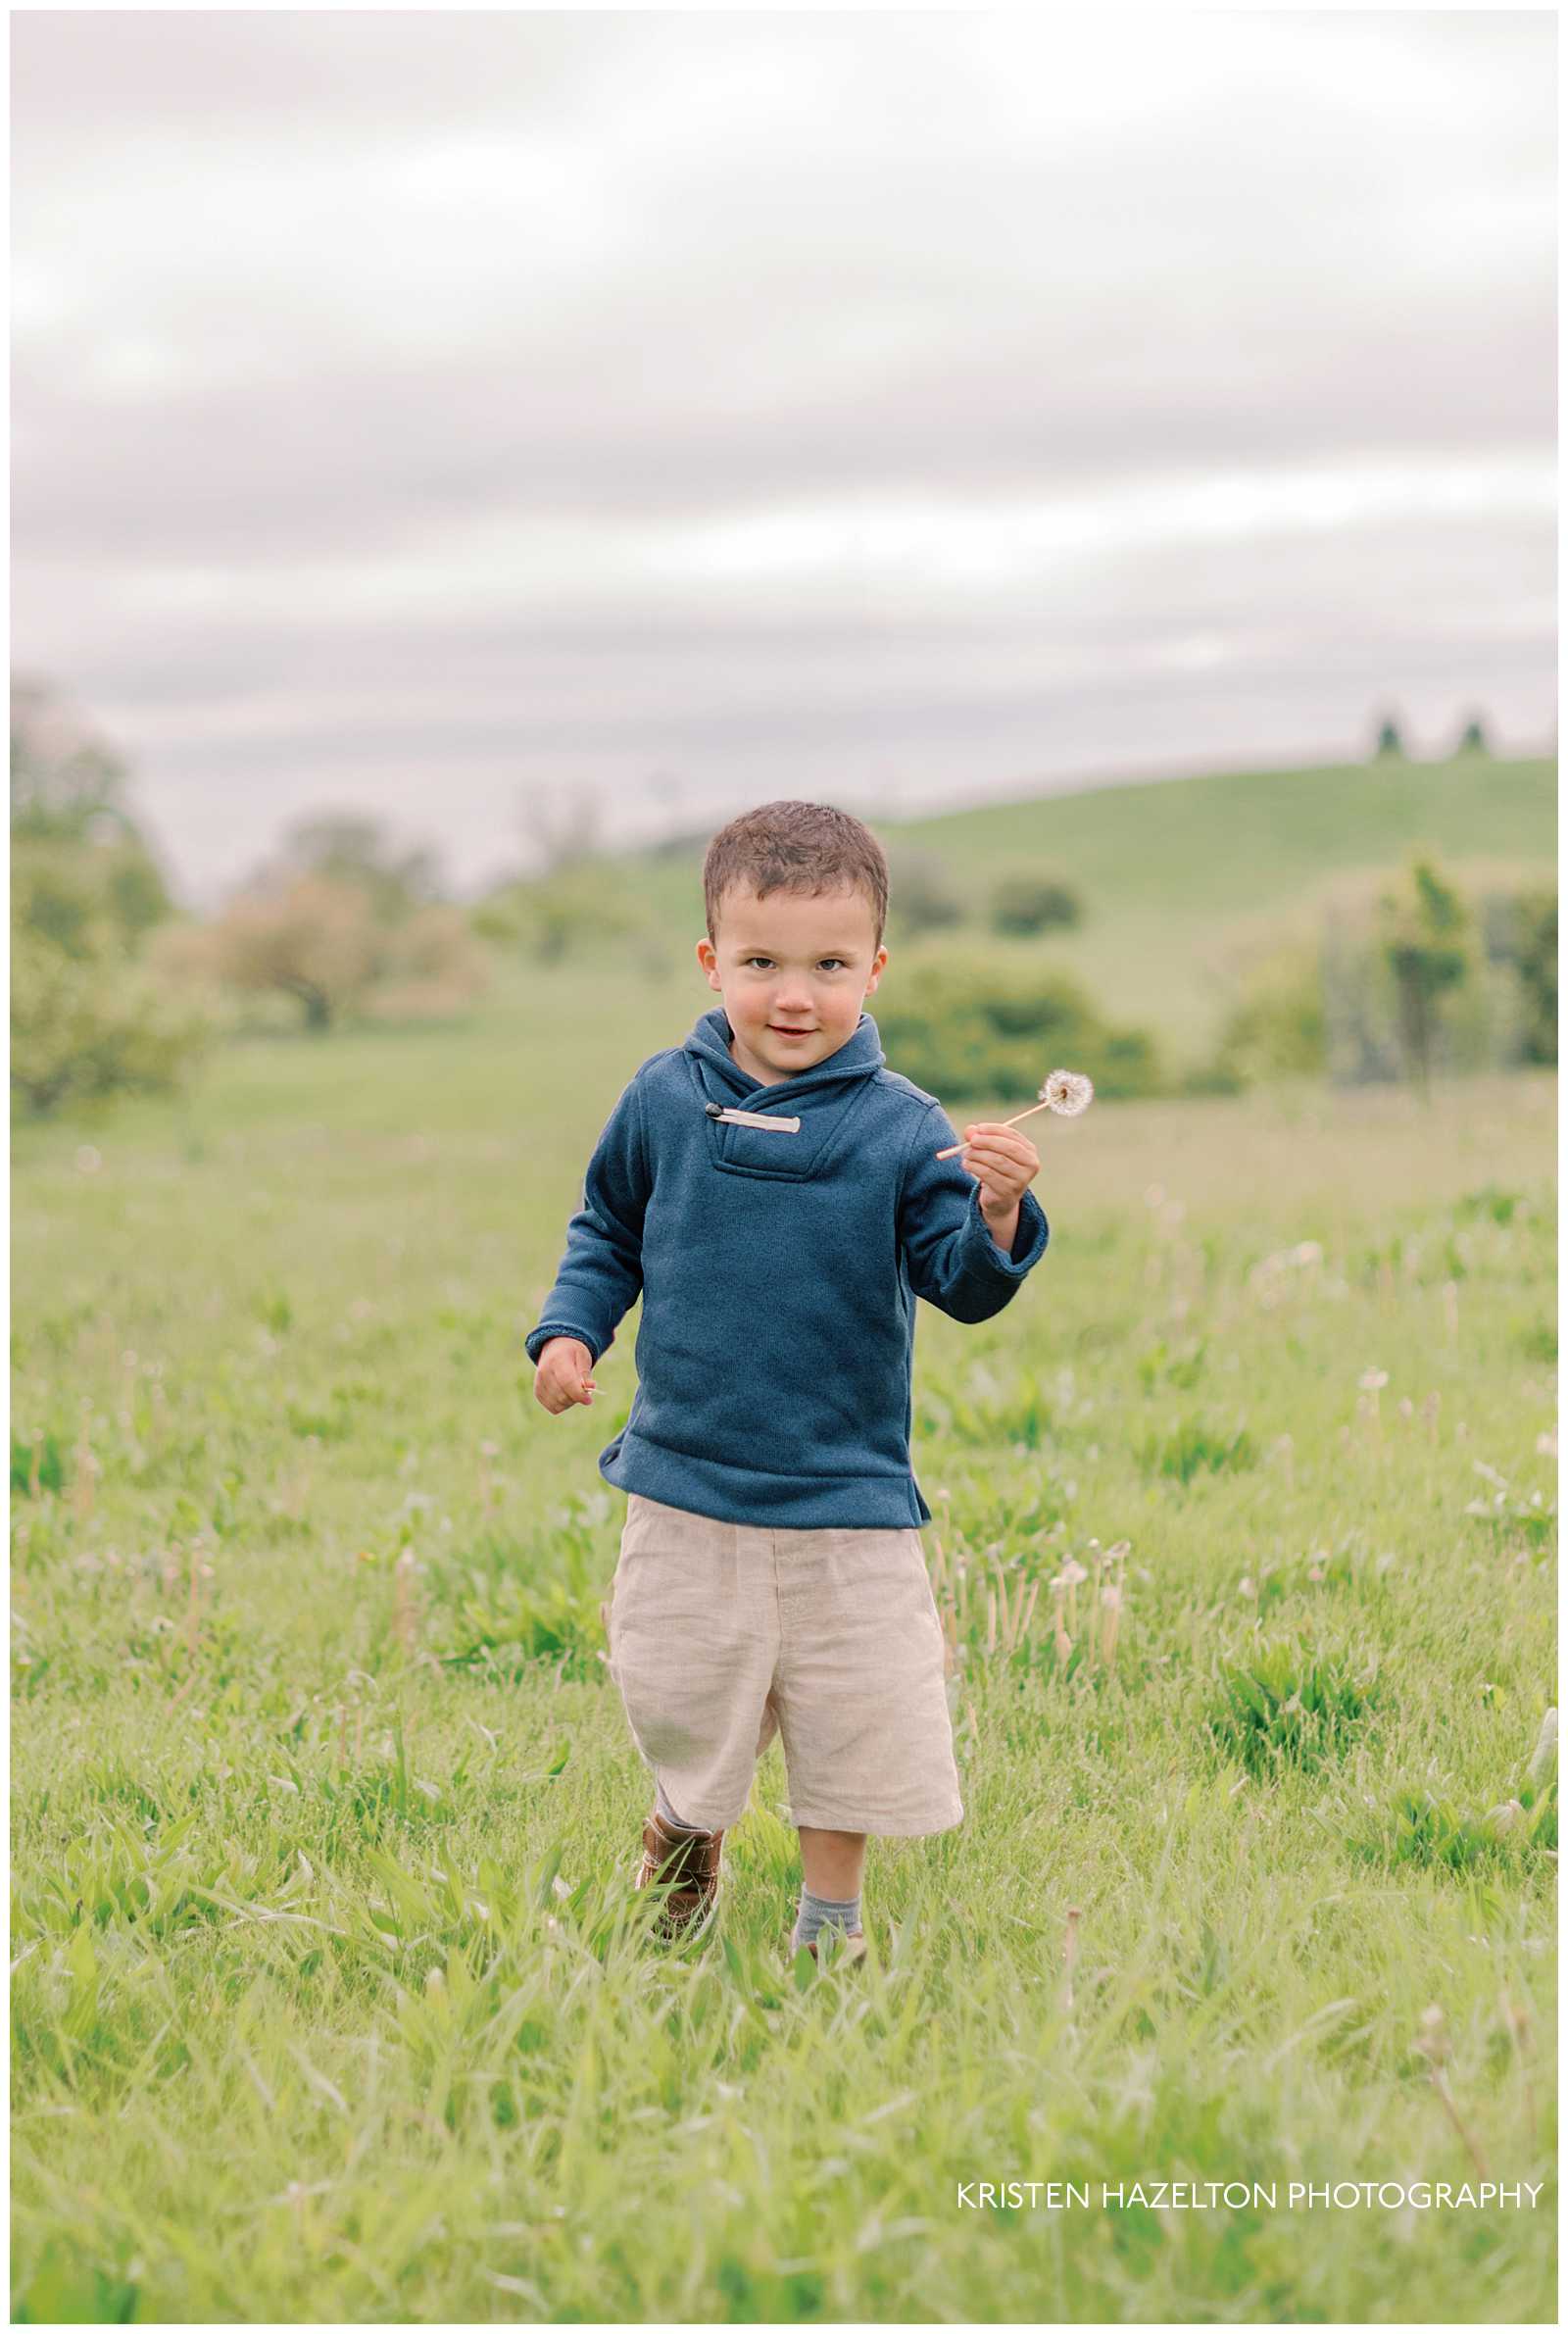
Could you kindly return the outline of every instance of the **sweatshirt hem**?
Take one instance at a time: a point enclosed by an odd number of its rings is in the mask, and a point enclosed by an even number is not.
[[[921,1528],[932,1516],[911,1474],[804,1478],[663,1450],[633,1431],[626,1431],[600,1454],[599,1472],[615,1488],[714,1519],[753,1527],[873,1529]]]

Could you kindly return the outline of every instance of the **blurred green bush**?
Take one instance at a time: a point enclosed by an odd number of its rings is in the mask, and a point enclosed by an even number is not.
[[[877,993],[875,1018],[890,1067],[945,1099],[1034,1100],[1049,1071],[1063,1066],[1093,1077],[1098,1095],[1109,1099],[1164,1092],[1164,1074],[1153,1038],[1144,1029],[1107,1023],[1077,977],[1059,968],[1011,965],[956,947],[933,947],[901,960],[898,981]]]
[[[1028,937],[1052,928],[1075,928],[1083,922],[1084,911],[1082,897],[1075,887],[1058,877],[1037,871],[1023,871],[1003,879],[992,893],[991,914],[992,927],[1000,933]]]
[[[1252,938],[1240,956],[1234,999],[1209,1059],[1187,1078],[1189,1091],[1234,1092],[1278,1078],[1326,1075],[1336,1085],[1425,1079],[1431,1069],[1457,1075],[1555,1062],[1557,1049],[1556,897],[1539,878],[1476,875],[1469,896],[1427,856],[1398,870],[1360,870],[1338,880],[1280,935]]]

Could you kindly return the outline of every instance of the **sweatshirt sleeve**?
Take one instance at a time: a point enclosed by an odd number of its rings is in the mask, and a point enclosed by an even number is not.
[[[642,1290],[642,1225],[649,1188],[639,1079],[634,1079],[624,1089],[600,1137],[586,1170],[582,1205],[568,1221],[566,1249],[538,1325],[527,1334],[524,1347],[535,1366],[548,1339],[568,1334],[588,1345],[593,1365],[612,1344],[615,1327]]]
[[[899,1244],[914,1292],[959,1321],[978,1322],[1000,1313],[1043,1255],[1050,1240],[1049,1221],[1030,1189],[1020,1198],[1018,1226],[1010,1254],[997,1246],[979,1207],[979,1185],[958,1157],[938,1161],[936,1152],[959,1141],[956,1130],[939,1104],[933,1103],[917,1123],[904,1167],[898,1213]]]

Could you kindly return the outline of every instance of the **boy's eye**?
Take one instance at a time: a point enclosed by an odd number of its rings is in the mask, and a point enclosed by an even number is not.
[[[746,966],[770,964],[773,960],[758,955],[742,961]],[[848,961],[834,957],[830,957],[819,960],[819,964],[826,965],[845,966]]]

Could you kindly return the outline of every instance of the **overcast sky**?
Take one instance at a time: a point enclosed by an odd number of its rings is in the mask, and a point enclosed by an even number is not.
[[[225,13],[13,12],[13,658],[58,682],[131,760],[136,800],[183,896],[211,906],[310,808],[379,810],[403,841],[437,841],[463,890],[527,857],[518,802],[600,803],[612,836],[700,823],[783,793],[896,811],[1145,771],[1348,757],[1386,697],[1427,752],[1478,702],[1514,751],[1551,733],[1555,670],[1554,19],[1526,13]]]

